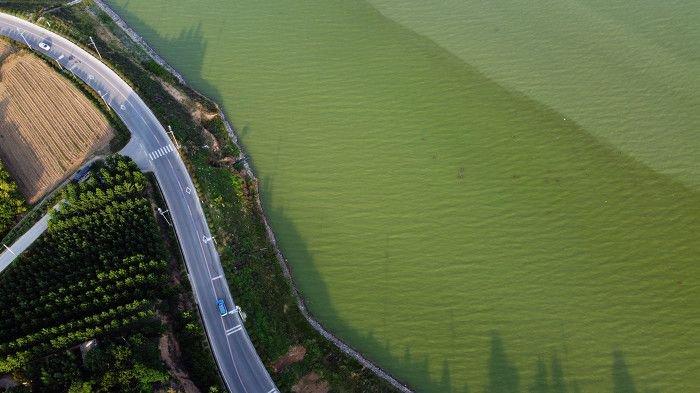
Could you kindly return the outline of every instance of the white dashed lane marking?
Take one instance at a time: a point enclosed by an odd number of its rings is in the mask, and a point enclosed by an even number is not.
[[[174,151],[174,147],[169,144],[165,146],[153,151],[149,153],[149,158],[152,160],[158,159],[166,154],[171,152]]]

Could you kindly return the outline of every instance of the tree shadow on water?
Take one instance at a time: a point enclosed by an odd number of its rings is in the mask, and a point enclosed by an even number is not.
[[[529,389],[529,393],[550,393],[548,378],[548,372],[544,360],[540,357],[537,362],[536,366],[535,377],[533,382]]]
[[[453,371],[454,364],[443,358],[439,374],[434,372],[434,366],[429,358],[415,355],[410,345],[399,349],[403,353],[397,355],[396,345],[376,337],[372,331],[363,331],[355,328],[336,311],[329,289],[322,275],[315,267],[312,254],[296,225],[285,210],[284,199],[265,204],[266,212],[278,234],[289,248],[289,257],[294,259],[294,265],[298,267],[295,277],[302,273],[306,281],[313,283],[313,293],[303,294],[311,296],[307,302],[310,312],[328,321],[332,321],[332,332],[340,335],[343,340],[365,354],[371,360],[397,377],[409,377],[412,387],[419,391],[434,392],[471,392],[469,386],[456,381]],[[490,338],[490,355],[486,365],[485,393],[579,393],[581,389],[576,379],[566,375],[563,361],[558,353],[540,356],[534,363],[533,383],[526,384],[521,380],[520,373],[514,361],[509,356],[506,345],[499,332],[493,331]],[[613,393],[637,393],[621,352],[615,351],[613,359],[613,376],[614,386]],[[274,181],[270,176],[261,180],[262,197],[273,195]],[[286,334],[279,330],[276,334]]]
[[[302,293],[310,313],[315,317],[319,316],[324,319],[319,321],[331,333],[339,335],[341,339],[363,354],[368,359],[389,372],[396,378],[410,376],[411,386],[419,391],[438,392],[453,392],[453,384],[449,360],[443,360],[441,373],[438,377],[431,374],[430,360],[426,357],[418,357],[413,354],[411,346],[406,346],[399,350],[402,354],[396,354],[397,348],[389,342],[378,339],[372,331],[361,331],[355,328],[339,315],[332,301],[328,287],[323,277],[315,267],[312,254],[294,222],[285,211],[284,200],[277,201],[273,204],[265,202],[266,196],[273,195],[274,181],[272,177],[261,178],[261,195],[266,213],[276,233],[287,247],[280,246],[287,257],[294,259],[294,266],[298,266],[296,273],[293,266],[290,267],[295,278],[303,273],[305,281],[313,283],[313,294]],[[323,320],[333,321],[333,330],[326,325]],[[397,375],[395,371],[400,371],[402,375]],[[466,385],[462,391],[468,392]],[[286,334],[278,330],[277,334]],[[366,351],[371,348],[371,354]]]
[[[634,382],[630,374],[622,352],[616,349],[613,353],[612,380],[613,380],[613,393],[638,393]]]
[[[519,374],[517,369],[511,360],[507,357],[501,337],[497,332],[492,332],[491,337],[491,351],[490,358],[488,362],[488,381],[486,393],[516,393],[520,391],[520,387]]]
[[[529,393],[565,393],[569,391],[576,393],[578,390],[577,384],[573,384],[570,391],[567,387],[567,383],[564,376],[564,373],[562,364],[556,351],[552,356],[551,365],[549,369],[544,359],[541,357],[537,360],[534,375],[534,379],[528,390]]]
[[[551,393],[566,393],[567,389],[566,386],[566,382],[564,378],[564,374],[561,362],[556,352],[552,356],[552,366],[551,364],[552,372],[552,386]]]
[[[122,7],[114,7],[115,11],[144,38],[146,42],[154,48],[163,59],[180,72],[192,87],[213,99],[218,103],[222,102],[222,95],[218,88],[204,77],[203,72],[205,57],[209,41],[204,36],[202,21],[181,29],[178,34],[169,36],[163,35],[136,14],[130,11],[127,3]]]

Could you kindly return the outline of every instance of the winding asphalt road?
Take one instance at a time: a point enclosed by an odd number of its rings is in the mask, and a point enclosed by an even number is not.
[[[238,312],[231,312],[221,317],[216,304],[218,298],[224,299],[229,310],[235,309],[225,276],[195,188],[183,162],[165,130],[148,107],[125,81],[98,59],[72,42],[39,26],[13,16],[0,13],[0,34],[22,43],[53,59],[95,90],[118,115],[132,133],[132,137],[124,152],[134,159],[142,170],[154,172],[166,201],[170,217],[176,231],[205,327],[218,367],[228,389],[237,393],[273,393],[277,390],[260,358],[255,351]],[[40,49],[39,42],[50,46],[49,50]]]

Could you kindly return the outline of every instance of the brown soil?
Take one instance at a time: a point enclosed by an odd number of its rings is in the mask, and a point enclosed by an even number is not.
[[[277,373],[281,371],[289,365],[295,363],[302,361],[307,352],[306,348],[300,345],[295,345],[290,347],[287,353],[279,358],[272,364],[272,368],[275,373]]]
[[[237,161],[238,160],[234,158],[229,156],[226,156],[216,162],[215,165],[219,167],[230,167],[234,165]]]
[[[172,332],[168,330],[160,337],[159,344],[160,355],[170,373],[177,381],[181,391],[188,393],[199,393],[200,391],[190,379],[188,374],[179,367],[179,360],[181,356],[179,345]]]
[[[183,104],[185,104],[189,103],[190,99],[182,92],[167,82],[161,81],[161,83],[165,90],[171,95],[179,102]]]
[[[33,54],[21,51],[7,56],[0,67],[0,156],[30,204],[35,202],[74,172],[93,154],[106,148],[114,132],[104,117],[89,99],[69,81]]]
[[[322,380],[320,376],[314,372],[311,372],[300,379],[296,384],[292,386],[292,392],[297,393],[328,393],[330,389],[328,382],[324,380]]]
[[[202,128],[202,133],[206,141],[207,141],[207,145],[209,148],[213,153],[217,153],[220,151],[220,147],[217,138],[210,132],[205,128]]]
[[[194,102],[184,93],[174,86],[166,82],[160,81],[165,90],[178,101],[190,109],[190,112],[195,121],[200,125],[202,125],[203,121],[209,121],[218,116],[218,113],[206,110],[200,102]]]

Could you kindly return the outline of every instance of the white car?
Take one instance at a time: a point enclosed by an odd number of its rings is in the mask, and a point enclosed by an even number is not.
[[[40,42],[38,45],[40,48],[46,51],[49,51],[51,48],[52,47],[48,44],[44,42]]]

